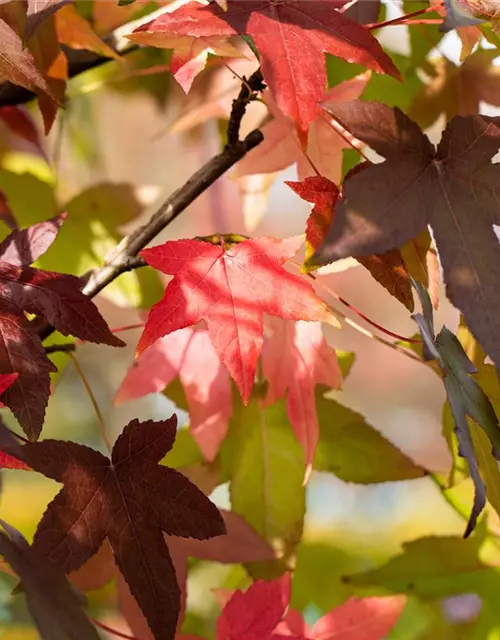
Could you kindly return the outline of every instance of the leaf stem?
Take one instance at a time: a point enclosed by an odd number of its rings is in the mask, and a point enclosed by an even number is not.
[[[408,19],[431,12],[435,12],[437,7],[431,6],[424,9],[417,10],[415,11],[381,23],[374,23],[366,25],[366,28],[370,30],[378,29],[383,27],[403,24],[408,24]],[[436,20],[435,23],[442,23],[442,20]],[[443,6],[443,2],[442,4],[437,6]]]
[[[94,618],[89,617],[89,620],[96,626],[110,634],[122,639],[127,640],[141,640],[135,636],[130,635],[119,631],[105,624]]]
[[[112,451],[112,446],[107,435],[105,423],[103,416],[94,393],[76,357],[73,353],[69,352],[68,355],[71,359],[86,391],[95,413],[98,423],[100,427],[101,435],[109,451]]]

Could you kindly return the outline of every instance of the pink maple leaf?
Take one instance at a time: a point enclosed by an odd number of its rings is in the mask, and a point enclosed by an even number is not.
[[[259,580],[253,583],[246,592],[236,591],[227,603],[217,621],[216,640],[230,640],[241,637],[247,640],[267,640],[283,616],[288,606],[291,586],[290,574],[286,574],[280,578],[270,581]]]
[[[304,449],[306,462],[306,480],[310,472],[319,435],[319,430],[315,400],[315,384],[323,384],[333,388],[339,388],[343,380],[335,351],[327,343],[323,334],[321,324],[317,322],[295,322],[273,318],[269,322],[272,337],[265,343],[262,355],[263,374],[270,384],[265,400],[266,404],[272,404],[286,395],[287,412],[298,440]]]
[[[335,322],[333,314],[304,279],[288,272],[282,266],[285,261],[294,255],[303,241],[303,237],[293,237],[282,240],[271,238],[253,238],[227,248],[202,241],[192,240],[172,241],[141,252],[141,256],[153,267],[174,277],[168,285],[163,299],[152,308],[137,348],[138,355],[161,337],[183,328],[196,324],[202,320],[206,323],[211,341],[221,361],[237,384],[244,402],[248,403],[254,382],[256,364],[263,346],[263,314],[299,320]]]
[[[317,172],[336,183],[340,181],[342,174],[342,150],[349,146],[348,140],[353,138],[346,132],[346,137],[342,137],[335,128],[331,126],[332,117],[323,111],[319,113],[311,124],[306,145],[293,120],[285,115],[278,107],[269,93],[266,93],[265,100],[273,119],[262,126],[261,130],[264,136],[264,141],[244,157],[237,165],[236,174],[240,177],[255,174],[273,173],[284,169],[297,162],[297,171],[300,180],[313,176],[317,176]],[[370,79],[372,72],[365,72],[330,89],[323,97],[323,103],[328,104],[359,98]]]
[[[218,36],[192,37],[185,35],[169,35],[155,29],[152,22],[150,30],[142,29],[127,36],[130,40],[138,44],[174,50],[170,62],[170,70],[184,91],[188,93],[196,76],[205,68],[209,54],[225,57],[236,58],[243,55],[227,38]]]
[[[229,420],[232,414],[232,402],[230,382],[226,369],[222,365],[214,347],[206,330],[195,331],[190,326],[163,337],[142,353],[129,369],[117,393],[115,400],[116,404],[142,397],[148,394],[161,391],[178,376],[185,391],[190,417],[190,430],[206,459],[210,461],[214,459],[227,432]]]

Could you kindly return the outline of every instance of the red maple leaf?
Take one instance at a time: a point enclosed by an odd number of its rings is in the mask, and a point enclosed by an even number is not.
[[[361,599],[353,597],[318,620],[311,629],[303,620],[300,613],[290,610],[287,614],[285,620],[278,625],[275,630],[283,638],[288,637],[297,638],[297,640],[383,640],[396,623],[406,603],[406,598],[402,596],[388,596],[384,597],[369,597]]]
[[[315,204],[306,224],[306,247],[305,262],[313,255],[323,241],[332,222],[334,214],[335,206],[340,194],[339,188],[327,178],[322,176],[311,176],[300,182],[287,181],[286,184],[292,188],[302,199]]]
[[[183,475],[158,463],[172,446],[176,436],[176,416],[168,420],[159,422],[133,420],[126,426],[114,445],[110,459],[85,446],[54,440],[26,444],[23,449],[27,463],[35,470],[63,484],[63,488],[49,506],[38,525],[33,542],[33,548],[44,554],[50,563],[68,573],[79,568],[98,551],[105,539],[109,542],[116,562],[128,583],[157,640],[171,640],[175,632],[180,604],[180,592],[170,556],[162,534],[203,539],[223,534],[225,527],[220,513],[204,494]]]
[[[270,581],[259,580],[253,583],[246,592],[236,591],[227,603],[217,621],[216,640],[231,640],[235,638],[243,638],[247,640],[268,640],[287,609],[289,603],[291,585],[290,574],[286,573],[282,578]]]
[[[142,397],[151,393],[163,391],[172,380],[178,376],[185,391],[190,417],[190,431],[206,459],[210,461],[214,459],[227,433],[228,423],[232,413],[232,400],[230,380],[226,370],[223,366],[206,330],[196,331],[188,327],[161,338],[139,356],[131,366],[116,395],[115,404]]]
[[[378,72],[384,72],[399,78],[399,72],[373,35],[361,25],[342,14],[339,10],[346,0],[227,0],[227,12],[214,3],[204,7],[194,1],[174,12],[164,14],[137,29],[135,33],[143,31],[199,37],[246,34],[252,36],[261,57],[261,65],[264,79],[270,88],[280,109],[298,123],[299,129],[306,132],[319,111],[318,102],[323,96],[326,84],[324,52],[361,64]]]
[[[244,157],[236,166],[236,174],[241,177],[247,175],[277,172],[297,162],[297,172],[300,180],[319,174],[335,182],[339,182],[342,176],[342,150],[349,145],[347,140],[353,137],[346,132],[343,138],[331,123],[333,119],[323,111],[317,115],[311,124],[306,145],[298,133],[294,121],[282,113],[273,100],[268,91],[263,97],[274,119],[260,127],[264,137],[264,141]],[[323,97],[322,103],[334,103],[358,98],[366,87],[371,77],[371,72],[365,72],[330,89]]]
[[[205,68],[209,54],[226,57],[237,58],[243,54],[224,37],[216,36],[196,37],[169,35],[154,29],[150,31],[144,28],[126,36],[132,41],[141,45],[158,47],[173,50],[170,62],[170,70],[179,84],[187,94],[190,90],[193,82],[197,75]]]
[[[24,461],[24,456],[22,448],[20,444],[15,438],[0,417],[0,468],[19,469],[30,470],[29,466]],[[12,374],[0,375],[0,396],[19,378],[17,373]],[[1,402],[0,406],[4,406]]]
[[[343,380],[335,351],[326,343],[320,323],[283,321],[273,318],[269,324],[272,332],[271,338],[265,343],[262,355],[263,376],[270,382],[265,400],[266,404],[272,404],[286,395],[287,412],[297,437],[305,452],[306,468],[306,478],[310,472],[319,435],[319,430],[315,399],[315,384],[323,384],[333,388],[339,388]]]
[[[275,559],[275,552],[246,522],[242,517],[235,513],[221,510],[227,530],[226,534],[207,540],[197,540],[165,537],[171,553],[181,591],[181,613],[178,624],[178,630],[181,624],[186,594],[188,571],[188,557],[226,564],[237,564]],[[131,594],[127,584],[118,571],[117,582],[118,596],[120,608],[134,635],[143,640],[156,640],[147,629],[147,623]]]
[[[321,176],[307,178],[301,182],[286,182],[302,199],[312,202],[314,206],[306,225],[306,249],[304,270],[310,270],[308,261],[324,241],[335,215],[335,208],[340,195],[338,187],[328,179]],[[413,295],[409,275],[399,249],[392,249],[382,254],[377,254],[357,258],[358,262],[369,271],[373,278],[413,313],[414,307]],[[348,177],[366,169],[369,164],[365,163],[355,167],[349,172]]]
[[[194,240],[173,241],[141,252],[146,262],[158,270],[175,276],[168,285],[163,299],[152,307],[137,349],[138,354],[164,335],[205,320],[210,338],[221,360],[238,386],[244,402],[248,402],[254,381],[256,365],[263,343],[263,314],[279,316],[289,319],[335,322],[333,316],[326,305],[315,293],[311,285],[299,277],[288,273],[281,265],[296,252],[303,241],[301,236],[282,240],[271,238],[254,238],[227,248],[206,242]]]

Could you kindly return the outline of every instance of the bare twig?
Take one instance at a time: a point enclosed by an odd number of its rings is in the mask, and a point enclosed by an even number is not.
[[[214,157],[199,170],[179,189],[170,196],[146,224],[124,238],[103,267],[96,269],[91,275],[82,290],[88,297],[93,297],[109,284],[122,273],[144,265],[144,261],[136,255],[144,248],[167,226],[214,182],[263,140],[263,134],[259,131],[254,129],[245,139],[225,148],[221,153]]]
[[[220,154],[216,155],[202,167],[179,189],[169,196],[146,224],[128,235],[121,241],[102,267],[96,269],[82,277],[82,291],[91,298],[96,295],[123,273],[146,265],[138,255],[153,239],[223,174],[240,160],[252,149],[262,142],[263,136],[259,130],[253,130],[243,141],[238,138],[241,123],[246,105],[253,99],[256,89],[248,87],[245,91],[241,90],[231,114],[228,126],[228,141],[231,140]],[[54,332],[54,328],[47,323],[36,326],[42,341]],[[256,72],[249,81],[244,82],[245,87],[251,81],[254,87],[262,85],[260,72]]]
[[[247,107],[249,103],[257,97],[258,93],[264,90],[265,86],[260,68],[259,67],[248,79],[244,78],[241,87],[240,92],[237,98],[233,100],[231,113],[227,130],[227,145],[234,146],[239,140],[241,123]]]

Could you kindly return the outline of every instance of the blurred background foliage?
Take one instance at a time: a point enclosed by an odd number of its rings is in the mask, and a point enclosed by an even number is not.
[[[341,331],[330,329],[327,333],[331,345],[357,356],[342,391],[331,394],[332,401],[321,398],[320,421],[325,424],[340,411],[333,401],[337,400],[370,423],[413,462],[433,474],[391,483],[380,480],[389,455],[383,438],[349,458],[344,448],[335,456],[335,438],[330,445],[327,427],[322,433],[317,469],[305,491],[287,469],[274,489],[277,501],[297,500],[288,513],[301,529],[301,499],[307,504],[303,538],[296,551],[292,604],[310,623],[352,594],[408,593],[408,604],[390,640],[500,640],[500,614],[497,603],[500,588],[500,549],[498,519],[490,507],[478,531],[467,541],[461,539],[473,495],[468,478],[443,491],[452,460],[442,433],[444,390],[434,372],[347,326]],[[68,216],[57,241],[39,261],[39,267],[79,275],[100,264],[125,233],[143,222],[159,203],[220,148],[224,108],[214,108],[217,99],[207,100],[213,83],[235,83],[231,70],[212,58],[208,70],[196,79],[191,94],[187,97],[168,74],[169,51],[145,47],[79,75],[69,82],[67,107],[60,112],[48,140],[40,144],[19,136],[0,121],[0,189],[20,227],[66,212]],[[55,392],[50,402],[43,436],[77,440],[104,451],[102,428],[113,438],[131,418],[164,418],[174,410],[187,420],[182,390],[174,383],[165,392],[115,407],[113,398],[133,358],[140,327],[120,332],[128,348],[111,352],[105,347],[79,345],[75,355],[103,416],[100,423],[76,367],[63,353],[53,358],[60,370],[53,378]],[[309,209],[282,181],[297,178],[294,166],[280,173],[272,183],[263,179],[241,190],[233,175],[223,177],[156,240],[231,232],[284,236],[302,232]],[[374,73],[362,96],[421,115],[431,137],[439,137],[445,116],[438,110],[435,121],[428,122],[424,92],[444,58],[447,70],[460,68],[461,43],[455,31],[444,37],[435,24],[386,28],[378,35],[404,76],[404,83]],[[188,610],[183,631],[211,638],[219,609],[211,588],[239,588],[250,582],[244,567],[191,560],[188,591]],[[375,321],[409,337],[416,329],[407,312],[359,266],[324,277],[326,284]],[[137,327],[144,319],[144,311],[160,298],[163,288],[159,275],[148,268],[121,276],[97,301],[112,328]],[[44,477],[20,471],[3,471],[0,516],[29,537],[59,486]],[[77,9],[101,35],[158,7],[157,3],[139,2],[121,8],[111,2],[77,0]],[[0,574],[0,630],[4,640],[37,638],[21,597],[10,595],[16,580]],[[88,594],[91,615],[113,628],[127,632],[112,583]],[[361,67],[327,56],[328,81],[330,88],[364,71]],[[200,465],[200,453],[184,431],[182,448],[169,455],[172,466]],[[211,495],[221,506],[229,506],[223,468],[236,454],[230,442],[221,455],[220,484]],[[291,446],[292,433],[283,407],[277,407],[275,446]],[[380,14],[388,19],[427,4],[409,0],[402,3],[386,2]],[[460,318],[443,297],[436,320],[456,330]],[[244,409],[239,402],[232,422],[254,424],[253,406]],[[355,151],[344,151],[344,172],[360,160]],[[196,105],[200,103],[214,115],[197,125]],[[260,104],[248,115],[249,127],[266,113]],[[264,211],[259,220],[243,213],[257,206]],[[250,465],[259,465],[259,451],[250,451]],[[5,213],[0,224],[3,237],[9,232]],[[39,121],[37,110],[29,105],[32,116]],[[64,338],[54,335],[50,341],[60,343]],[[298,488],[292,497],[289,483]],[[490,114],[492,105],[480,104]],[[16,429],[10,414],[5,419]],[[191,116],[194,123],[181,126]]]

